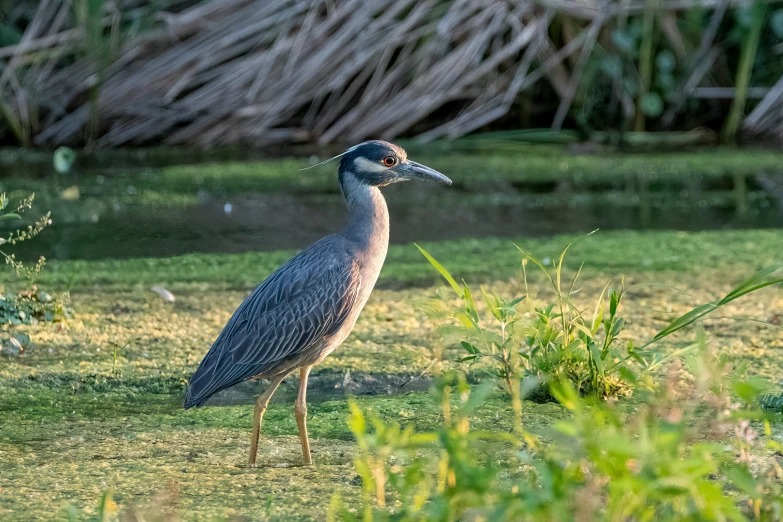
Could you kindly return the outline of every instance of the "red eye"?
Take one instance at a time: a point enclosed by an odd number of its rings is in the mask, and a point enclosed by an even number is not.
[[[391,156],[387,156],[382,160],[384,165],[387,167],[391,167],[395,165],[397,163],[397,159],[395,157]]]

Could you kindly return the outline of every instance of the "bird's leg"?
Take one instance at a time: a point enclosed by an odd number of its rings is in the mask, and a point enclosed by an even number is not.
[[[287,374],[281,374],[273,378],[269,386],[261,396],[257,400],[254,411],[254,420],[249,459],[249,465],[254,466],[256,462],[258,444],[260,435],[261,423],[263,415],[271,398],[282,381]]]
[[[312,464],[307,428],[306,423],[307,413],[306,394],[309,374],[312,366],[300,368],[300,376],[299,393],[295,405],[295,409],[296,419],[298,426],[305,466]]]

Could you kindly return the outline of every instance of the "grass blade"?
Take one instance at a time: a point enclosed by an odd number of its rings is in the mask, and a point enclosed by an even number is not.
[[[760,289],[773,285],[783,283],[783,277],[775,276],[779,271],[783,270],[783,265],[775,265],[763,269],[736,287],[722,299],[716,303],[711,303],[703,304],[695,308],[683,315],[673,321],[656,335],[647,345],[666,337],[679,330],[686,327],[726,304],[738,298]]]
[[[445,267],[444,267],[433,257],[425,250],[417,244],[413,243],[430,263],[450,285],[455,292],[461,297],[464,297],[461,287],[448,271]]]

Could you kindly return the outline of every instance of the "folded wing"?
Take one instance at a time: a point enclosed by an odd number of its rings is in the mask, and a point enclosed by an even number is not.
[[[300,355],[310,349],[318,349],[324,337],[335,333],[340,328],[351,309],[361,283],[348,242],[340,236],[329,236],[312,245],[280,268],[259,286],[238,308],[201,363],[191,379],[184,408],[202,405],[210,396],[223,389],[268,371],[286,359]]]

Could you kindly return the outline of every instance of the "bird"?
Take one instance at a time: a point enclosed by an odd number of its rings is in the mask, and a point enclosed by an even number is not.
[[[351,332],[377,281],[387,253],[389,238],[389,212],[380,187],[407,180],[417,180],[451,185],[451,180],[442,173],[409,159],[401,147],[384,141],[370,140],[351,147],[341,154],[313,166],[339,158],[338,179],[348,216],[347,224],[341,232],[326,236],[300,252],[263,281],[238,307],[201,362],[189,382],[183,408],[201,407],[215,393],[249,379],[269,379],[270,383],[255,403],[248,465],[255,467],[263,415],[276,389],[289,374],[298,370],[300,378],[298,394],[294,408],[305,465],[312,464],[306,421],[307,413],[306,391],[310,369],[341,345]]]

